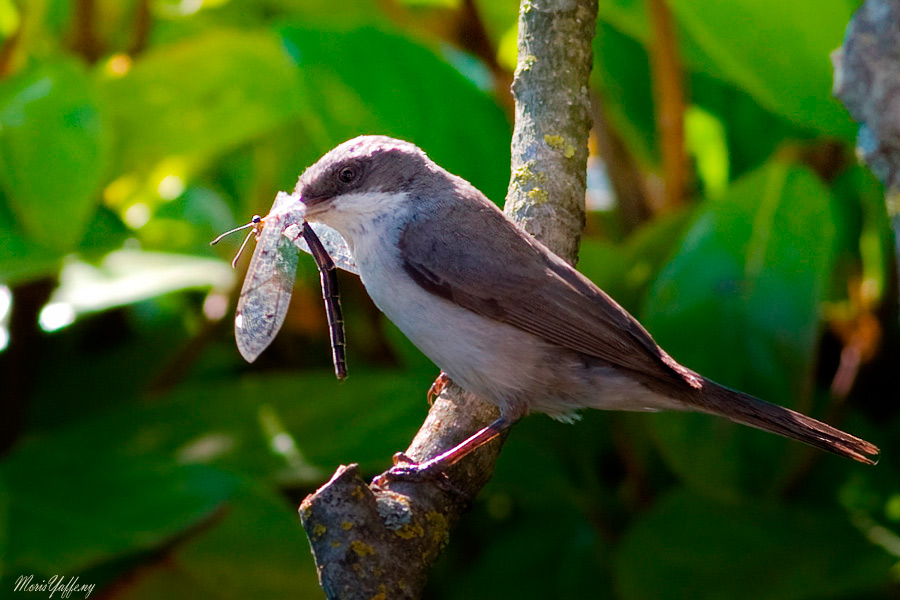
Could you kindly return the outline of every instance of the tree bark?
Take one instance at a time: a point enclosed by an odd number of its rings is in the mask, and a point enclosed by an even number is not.
[[[574,265],[584,220],[587,139],[591,124],[589,82],[597,7],[597,0],[546,0],[535,3],[523,0],[519,13],[518,64],[512,88],[516,104],[512,151],[512,174],[506,201],[506,213],[558,254]],[[382,487],[363,482],[355,465],[339,468],[330,481],[301,503],[300,518],[309,536],[322,587],[328,598],[353,599],[420,598],[429,570],[449,540],[450,531],[491,476],[502,443],[496,441],[482,447],[446,471],[447,480],[391,481]],[[424,461],[452,447],[497,418],[497,408],[451,385],[437,399],[406,453],[414,461]]]
[[[854,15],[847,29],[843,45],[832,54],[834,69],[833,94],[844,103],[853,118],[860,123],[857,145],[857,152],[866,162],[872,171],[886,186],[886,205],[895,237],[895,266],[900,270],[900,93],[900,4],[894,0],[866,0]],[[899,272],[894,279],[900,278]]]

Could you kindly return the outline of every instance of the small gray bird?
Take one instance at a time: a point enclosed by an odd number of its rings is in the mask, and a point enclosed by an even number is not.
[[[876,446],[804,415],[724,387],[675,362],[636,320],[598,287],[516,225],[470,183],[438,166],[413,144],[382,136],[361,136],[337,146],[302,174],[292,195],[305,205],[305,219],[337,229],[346,242],[362,281],[373,301],[425,355],[461,387],[500,407],[500,418],[456,447],[428,461],[405,469],[421,470],[453,464],[470,451],[486,443],[529,412],[543,412],[560,421],[571,421],[581,408],[639,411],[675,410],[705,412],[788,437],[870,465],[879,452]]]

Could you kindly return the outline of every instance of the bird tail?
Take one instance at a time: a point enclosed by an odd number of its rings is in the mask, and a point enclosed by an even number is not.
[[[806,443],[812,446],[867,464],[876,464],[879,450],[875,445],[798,412],[770,403],[706,380],[702,386],[702,396],[695,406],[699,410],[727,418],[735,422],[771,432]]]

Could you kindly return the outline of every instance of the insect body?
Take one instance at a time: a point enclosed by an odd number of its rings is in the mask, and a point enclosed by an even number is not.
[[[279,193],[269,214],[264,217],[254,216],[251,222],[221,235],[210,243],[215,244],[228,234],[245,229],[251,229],[233,262],[233,267],[250,237],[255,234],[257,243],[240,293],[235,320],[235,337],[240,354],[249,362],[253,362],[272,341],[283,324],[290,301],[298,262],[299,250],[303,250],[313,255],[319,270],[324,302],[329,323],[330,336],[335,373],[339,380],[347,376],[343,322],[335,267],[335,263],[312,227],[303,220],[304,207],[289,194]],[[338,264],[348,270],[355,269],[343,239],[333,231],[325,231],[327,243],[339,258]]]

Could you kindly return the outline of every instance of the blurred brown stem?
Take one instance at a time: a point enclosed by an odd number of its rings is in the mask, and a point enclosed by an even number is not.
[[[96,62],[103,54],[102,42],[97,38],[95,30],[95,0],[75,0],[73,9],[74,17],[74,29],[73,51],[82,56],[90,63]]]
[[[38,324],[38,319],[40,312],[47,302],[56,284],[55,279],[47,278],[23,284],[15,287],[12,292],[12,303],[9,325],[9,346],[4,353],[0,354],[0,398],[4,398],[0,405],[0,456],[12,448],[21,433],[29,398],[34,386],[36,365],[40,364],[39,358],[44,339]]]
[[[594,131],[599,153],[606,166],[606,172],[616,197],[617,204],[623,225],[626,231],[631,231],[651,217],[650,206],[642,172],[622,137],[607,118],[603,108],[603,101],[599,94],[594,94],[592,104]]]
[[[665,205],[661,208],[668,210],[680,207],[684,202],[688,178],[688,163],[685,148],[684,126],[685,96],[683,82],[683,72],[671,13],[665,0],[646,0],[653,33],[650,51],[652,80],[656,110],[656,120],[660,139],[665,187]]]
[[[145,50],[148,42],[151,26],[151,21],[150,0],[139,0],[137,3],[134,21],[133,40],[128,52],[132,56],[139,54]]]

